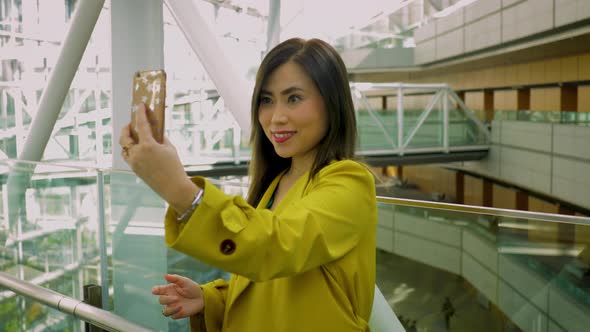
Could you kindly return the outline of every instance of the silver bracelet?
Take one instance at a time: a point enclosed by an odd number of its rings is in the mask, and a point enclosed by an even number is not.
[[[177,221],[183,223],[187,221],[184,219],[188,219],[196,209],[200,203],[203,197],[204,191],[203,187],[200,190],[195,196],[192,202],[190,207],[186,209],[183,213],[178,216],[177,217]]]

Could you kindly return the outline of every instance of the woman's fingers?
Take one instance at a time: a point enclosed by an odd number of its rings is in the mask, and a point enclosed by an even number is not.
[[[159,303],[163,305],[167,305],[178,302],[178,296],[170,295],[160,295],[159,298]]]
[[[179,311],[180,313],[182,308],[181,306],[177,306],[169,305],[170,306],[165,306],[162,312],[163,315],[167,317],[170,317],[175,318],[172,316],[177,315],[178,315]]]
[[[155,295],[166,295],[172,291],[174,286],[173,284],[169,284],[165,285],[161,285],[155,286],[152,288],[152,294]]]
[[[187,278],[174,274],[165,274],[164,276],[165,280],[172,284],[175,284],[182,288],[183,286],[184,288],[187,284]]]
[[[120,146],[126,146],[126,145],[135,143],[132,137],[131,138],[130,124],[127,124],[122,128],[120,133],[119,142]]]
[[[187,317],[187,315],[183,312],[182,308],[178,308],[181,310],[179,310],[170,316],[171,318],[175,319],[179,319]]]
[[[139,108],[136,113],[137,128],[137,132],[139,139],[140,143],[147,142],[151,143],[156,142],[152,135],[151,125],[148,119],[148,115],[147,114],[148,110],[145,104],[141,103]]]

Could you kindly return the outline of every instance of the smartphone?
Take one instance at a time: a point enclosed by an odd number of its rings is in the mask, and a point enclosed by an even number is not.
[[[153,136],[158,143],[163,143],[165,119],[166,80],[166,74],[164,70],[148,70],[144,71],[139,71],[134,74],[133,85],[131,115],[131,134],[134,140],[138,142],[136,116],[140,103],[144,103],[149,110],[147,113],[148,121],[150,122]]]

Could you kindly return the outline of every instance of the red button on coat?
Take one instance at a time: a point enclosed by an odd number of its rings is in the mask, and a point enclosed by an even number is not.
[[[236,246],[234,241],[227,239],[221,242],[220,249],[223,254],[228,255],[232,254],[235,250]]]

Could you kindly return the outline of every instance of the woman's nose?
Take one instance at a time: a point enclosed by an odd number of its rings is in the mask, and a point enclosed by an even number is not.
[[[285,112],[285,108],[281,104],[277,104],[274,109],[273,112],[271,121],[274,123],[283,123],[287,121],[287,117]]]

